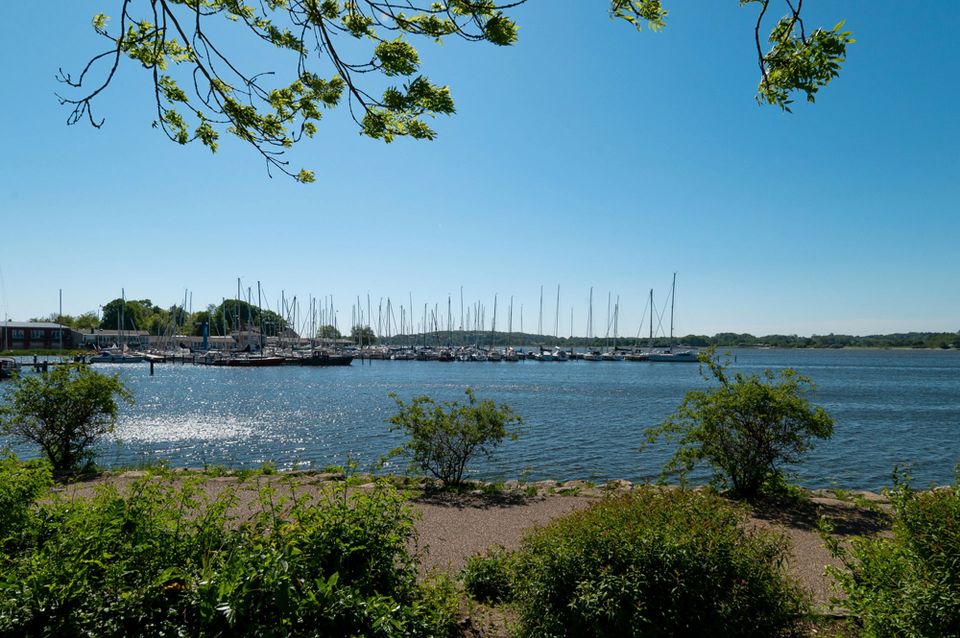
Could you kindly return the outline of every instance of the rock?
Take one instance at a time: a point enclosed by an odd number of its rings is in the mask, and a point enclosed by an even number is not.
[[[603,485],[604,489],[614,491],[626,491],[632,489],[633,485],[631,481],[626,480],[622,479],[616,479],[608,482]]]

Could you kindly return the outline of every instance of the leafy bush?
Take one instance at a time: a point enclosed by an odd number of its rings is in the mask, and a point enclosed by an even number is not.
[[[117,398],[132,403],[132,395],[117,375],[109,376],[98,373],[84,366],[61,365],[42,375],[19,376],[15,381],[9,404],[0,408],[0,423],[5,431],[19,438],[37,444],[50,463],[55,474],[63,475],[86,469],[92,461],[92,446],[104,435],[113,430],[117,414]]]
[[[405,549],[414,531],[410,511],[396,492],[384,486],[369,493],[325,492],[315,504],[303,496],[281,497],[269,487],[260,492],[261,507],[250,519],[238,520],[231,513],[237,502],[237,491],[228,491],[216,499],[207,499],[195,483],[180,486],[148,476],[123,493],[108,486],[92,499],[54,500],[38,504],[19,543],[7,553],[0,575],[0,635],[177,636],[446,636],[455,629],[455,603],[450,586],[417,584],[417,561]]]
[[[841,603],[849,609],[861,627],[864,637],[931,637],[960,636],[960,474],[957,481],[952,487],[920,492],[911,489],[907,477],[898,477],[890,494],[894,512],[892,538],[859,538],[853,542],[850,555],[843,554],[835,542],[833,547],[844,560],[846,569],[830,569],[847,597]]]
[[[560,519],[526,537],[516,558],[518,580],[514,583],[521,624],[520,636],[752,636],[763,637],[800,635],[798,624],[807,607],[799,587],[783,575],[781,567],[785,556],[785,540],[771,533],[745,530],[744,515],[715,496],[682,490],[659,491],[650,489],[604,501]]]
[[[52,483],[49,465],[39,462],[21,463],[12,453],[0,459],[0,548],[5,547],[12,537],[21,533],[29,521],[31,509],[38,498],[45,493]]]
[[[391,451],[390,456],[409,454],[411,469],[427,472],[447,486],[458,486],[462,484],[464,472],[469,461],[477,455],[489,456],[505,437],[517,438],[519,432],[509,426],[522,424],[522,420],[505,404],[498,406],[491,400],[478,401],[472,389],[467,388],[468,403],[464,405],[454,401],[438,404],[426,396],[415,397],[410,404],[406,404],[394,394],[390,394],[397,402],[399,412],[388,419],[393,425],[389,431],[402,430],[409,436],[409,441],[402,447]]]
[[[708,381],[712,376],[720,385],[710,392],[698,390],[689,391],[676,411],[660,425],[646,430],[647,444],[654,443],[660,436],[679,442],[679,447],[664,469],[664,475],[676,473],[683,477],[699,463],[705,462],[714,468],[714,482],[731,488],[735,495],[751,498],[785,485],[781,465],[798,463],[811,447],[814,438],[826,439],[832,436],[833,421],[823,409],[809,405],[806,397],[815,389],[812,381],[790,369],[781,370],[778,377],[772,370],[765,370],[762,379],[756,375],[728,374],[726,365],[714,360],[714,350],[710,349],[701,354],[701,372]],[[705,365],[709,375],[702,370]]]
[[[460,577],[467,592],[476,600],[483,603],[494,604],[511,600],[513,595],[510,555],[501,547],[488,552],[484,555],[476,554],[468,558],[460,573]]]

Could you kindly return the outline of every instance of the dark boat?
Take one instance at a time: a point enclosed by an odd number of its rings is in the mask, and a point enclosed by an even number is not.
[[[304,356],[299,359],[299,364],[306,366],[348,366],[352,364],[353,356],[349,354],[335,352],[331,352],[327,350],[318,349],[313,351],[309,356]]]
[[[20,365],[15,358],[9,357],[0,358],[0,380],[11,378],[20,367]]]

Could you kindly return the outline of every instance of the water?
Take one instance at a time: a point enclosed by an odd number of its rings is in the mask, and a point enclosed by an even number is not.
[[[135,394],[136,405],[123,408],[114,437],[98,449],[102,464],[131,465],[161,459],[175,466],[221,465],[252,468],[271,460],[280,468],[343,465],[349,456],[368,469],[386,452],[402,443],[401,434],[388,432],[387,418],[397,410],[391,392],[406,400],[423,393],[439,400],[463,400],[465,387],[473,387],[479,396],[508,404],[526,420],[520,440],[505,442],[492,459],[476,464],[475,477],[490,479],[541,478],[602,480],[624,478],[636,481],[654,478],[672,450],[661,444],[640,452],[644,428],[655,425],[673,411],[688,389],[707,386],[695,364],[656,364],[631,362],[493,363],[378,361],[362,366],[356,361],[348,368],[222,368],[172,364],[158,365],[152,378],[146,366],[99,365],[97,370],[121,373]],[[792,366],[817,384],[815,400],[836,419],[834,438],[819,443],[804,463],[791,469],[801,485],[875,490],[890,483],[892,467],[908,465],[918,484],[951,482],[960,456],[960,351],[821,350],[733,350],[734,368],[747,373]]]

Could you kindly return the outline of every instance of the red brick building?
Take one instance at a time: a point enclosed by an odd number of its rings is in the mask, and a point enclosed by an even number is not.
[[[49,322],[17,322],[7,321],[0,323],[0,350],[42,349],[73,348],[73,334],[69,327]]]

